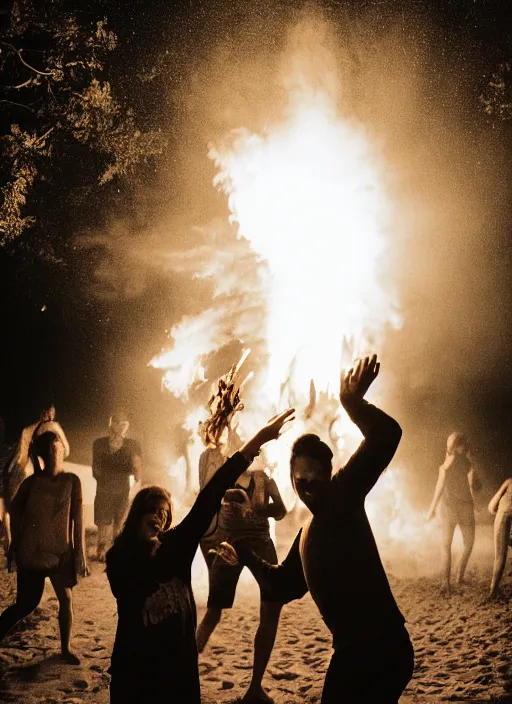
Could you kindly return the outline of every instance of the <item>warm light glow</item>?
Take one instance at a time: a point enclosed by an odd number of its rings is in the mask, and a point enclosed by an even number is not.
[[[248,241],[257,258],[258,276],[249,281],[232,266],[225,250],[209,261],[198,263],[197,276],[208,276],[214,284],[213,304],[199,316],[185,318],[171,330],[172,348],[152,361],[153,366],[165,370],[163,384],[189,407],[185,426],[195,432],[192,465],[196,467],[202,446],[197,434],[198,421],[203,419],[204,409],[192,408],[188,401],[189,388],[203,377],[208,355],[235,339],[253,347],[254,320],[249,326],[247,312],[240,304],[240,296],[263,301],[257,333],[263,340],[266,354],[258,358],[259,343],[251,357],[257,368],[254,380],[243,390],[245,409],[241,415],[239,431],[244,440],[278,410],[293,404],[298,410],[294,427],[277,442],[266,446],[264,464],[274,475],[289,510],[297,501],[289,480],[290,447],[297,436],[305,432],[317,432],[335,451],[334,469],[344,462],[362,439],[360,433],[341,410],[338,398],[340,369],[349,367],[357,356],[380,351],[388,331],[401,325],[394,284],[383,265],[391,244],[390,222],[393,210],[383,181],[384,168],[362,125],[341,116],[326,91],[314,90],[304,81],[287,81],[290,90],[288,107],[284,115],[257,134],[238,128],[221,142],[210,146],[209,155],[219,169],[213,184],[226,194],[237,237]],[[387,471],[367,499],[368,513],[378,535],[386,541],[398,541],[414,550],[422,536],[424,519],[408,507],[396,471]],[[307,413],[312,378],[315,388],[315,407]],[[371,396],[385,398],[377,382]],[[260,287],[254,292],[254,280]]]
[[[277,402],[280,386],[287,377],[293,360],[293,387],[302,393],[307,393],[310,379],[314,377],[317,389],[337,389],[344,339],[356,341],[345,364],[356,355],[367,350],[369,336],[375,343],[389,324],[397,324],[398,318],[391,291],[380,281],[379,260],[389,241],[386,230],[389,216],[389,204],[381,181],[379,167],[363,131],[340,119],[326,96],[306,90],[292,101],[289,115],[261,136],[239,129],[220,146],[210,148],[210,155],[220,169],[214,183],[227,194],[232,217],[239,225],[239,236],[249,240],[253,248],[268,265],[266,338],[270,355],[264,387],[266,397]]]

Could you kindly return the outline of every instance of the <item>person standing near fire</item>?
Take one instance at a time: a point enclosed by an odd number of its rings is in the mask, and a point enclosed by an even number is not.
[[[81,482],[77,475],[64,471],[64,457],[66,449],[61,437],[56,432],[47,431],[35,435],[30,447],[30,453],[35,472],[23,481],[12,502],[11,508],[12,520],[11,567],[15,562],[17,575],[16,601],[0,615],[0,641],[20,621],[30,614],[39,604],[43,595],[46,577],[50,579],[59,603],[58,621],[61,641],[61,655],[66,663],[77,666],[80,661],[70,646],[73,617],[72,590],[79,578],[87,575],[84,540],[84,527]]]
[[[94,519],[98,529],[97,561],[104,562],[109,541],[109,534],[112,529],[112,540],[119,534],[128,508],[130,488],[130,476],[134,477],[136,483],[140,483],[141,471],[141,448],[137,441],[125,437],[129,427],[129,420],[127,414],[123,411],[118,411],[111,416],[109,423],[109,434],[94,441],[92,452],[92,472],[97,484],[94,506]]]
[[[452,545],[455,529],[459,526],[463,541],[463,551],[456,575],[456,581],[458,585],[463,584],[466,569],[474,545],[475,533],[474,496],[481,490],[481,482],[473,466],[468,444],[462,433],[454,432],[448,437],[445,461],[439,469],[439,475],[430,509],[427,515],[427,520],[431,520],[435,514],[437,507],[441,503],[442,533],[442,592],[449,594],[451,590],[451,555]]]
[[[509,547],[512,547],[512,476],[504,481],[500,488],[493,497],[488,505],[488,509],[491,514],[495,516],[494,527],[494,538],[495,554],[493,572],[489,596],[493,599],[498,596],[500,583],[504,572]]]
[[[44,405],[40,413],[39,420],[23,428],[19,441],[15,444],[12,452],[3,470],[3,480],[4,518],[5,544],[8,550],[11,542],[10,513],[10,506],[20,486],[26,477],[34,471],[30,464],[31,460],[30,453],[32,443],[36,438],[46,432],[53,432],[61,441],[64,449],[63,460],[67,459],[70,453],[70,446],[64,431],[61,426],[56,420],[56,409],[54,403]]]
[[[398,423],[380,409],[365,401],[364,396],[379,373],[380,366],[375,355],[359,361],[356,367],[341,375],[340,394],[341,405],[364,436],[363,441],[344,467],[332,475],[333,451],[315,434],[310,433],[300,436],[294,443],[290,460],[290,474],[293,488],[312,515],[297,535],[285,560],[280,565],[273,565],[259,557],[245,540],[232,544],[225,542],[218,548],[219,557],[234,565],[241,564],[248,566],[260,584],[268,590],[269,597],[286,603],[301,598],[309,591],[333,637],[333,655],[327,671],[321,700],[322,704],[397,704],[413,673],[414,653],[404,618],[393,596],[365,510],[365,499],[395,454],[402,432]]]
[[[229,565],[216,556],[215,551],[224,540],[247,539],[257,554],[273,564],[277,563],[277,553],[270,534],[269,517],[280,521],[287,512],[276,483],[262,468],[243,472],[239,477],[235,485],[226,492],[219,510],[201,541],[200,546],[208,568],[209,590],[206,613],[198,627],[196,636],[198,652],[202,653],[222,617],[223,610],[232,608],[238,583],[243,567]],[[199,464],[199,481],[201,491],[225,462],[225,457],[237,452],[243,444],[236,431],[230,425],[236,412],[243,409],[235,382],[236,372],[243,362],[243,357],[241,362],[219,381],[218,391],[209,402],[211,416],[202,429],[203,440],[209,444],[201,456]],[[275,642],[282,604],[266,599],[265,590],[261,590],[260,620],[254,640],[254,657],[252,677],[248,690],[242,700],[245,704],[271,702],[270,698],[262,686],[262,680]],[[226,444],[221,443],[224,436],[228,436]]]

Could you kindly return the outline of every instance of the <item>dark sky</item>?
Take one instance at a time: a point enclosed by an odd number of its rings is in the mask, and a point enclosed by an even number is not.
[[[11,433],[37,416],[37,408],[49,398],[56,402],[60,419],[76,440],[74,459],[87,462],[89,441],[105,424],[112,407],[121,404],[132,412],[134,432],[147,443],[171,430],[180,407],[160,393],[160,374],[145,365],[165,342],[165,331],[186,312],[195,312],[205,291],[182,276],[155,272],[137,292],[112,298],[98,297],[92,282],[104,256],[116,254],[85,250],[79,244],[81,232],[66,230],[66,223],[77,216],[66,211],[67,203],[44,202],[45,194],[41,188],[31,206],[36,210],[54,208],[58,230],[60,261],[45,261],[27,237],[8,250],[0,251],[3,392],[1,402]],[[120,45],[107,69],[119,93],[130,102],[142,123],[164,126],[171,140],[162,182],[158,168],[146,174],[147,190],[120,184],[119,193],[97,190],[97,220],[107,231],[115,218],[123,218],[127,230],[138,238],[146,225],[139,223],[174,205],[182,215],[175,237],[187,237],[187,229],[223,212],[221,200],[212,193],[204,220],[200,220],[192,189],[180,186],[184,166],[173,141],[183,132],[190,81],[217,41],[228,41],[231,34],[243,32],[247,16],[246,3],[143,1],[116,2],[107,0],[95,4],[98,17],[106,15]],[[437,466],[442,458],[442,447],[433,460],[428,456],[455,419],[463,423],[474,436],[491,474],[502,476],[512,448],[511,357],[506,334],[492,338],[492,345],[502,345],[495,368],[473,369],[445,394],[437,384],[404,381],[399,406],[411,421],[409,438],[404,438],[404,452],[418,453],[418,445],[424,445],[424,461],[417,461],[419,471],[430,462]],[[455,51],[468,53],[469,94],[473,91],[475,115],[480,109],[478,97],[483,77],[502,60],[510,59],[510,20],[497,2],[460,0],[430,2],[428,14],[422,8],[425,3],[403,2],[353,2],[345,3],[323,2],[326,15],[341,27],[346,23],[371,17],[374,26],[381,24],[383,33],[402,16],[405,28],[411,26],[411,18],[428,16],[429,27]],[[482,315],[495,318],[499,328],[510,301],[512,262],[510,242],[511,223],[498,214],[494,226],[502,242],[492,253],[500,273],[496,285],[503,287],[501,306],[489,308],[482,299]],[[143,93],[133,94],[133,73],[146,67],[164,51],[170,52],[171,70]],[[442,90],[444,74],[451,72],[447,62],[432,62],[430,79],[435,91]],[[290,1],[270,5],[278,22],[293,18],[299,5]],[[253,2],[251,27],[264,26],[269,14],[269,2]],[[460,368],[466,365],[463,350],[456,348],[457,335],[448,342]],[[496,125],[502,144],[510,144],[509,125]],[[421,336],[421,325],[409,327],[405,334]],[[428,336],[423,347],[426,360],[432,355]],[[493,261],[484,262],[486,281],[492,269]],[[454,327],[464,323],[454,307]],[[198,182],[211,181],[211,173],[198,176]],[[444,305],[433,296],[431,306]],[[467,290],[474,285],[469,272]],[[478,128],[473,128],[473,139],[478,140]],[[506,173],[498,163],[495,173]],[[203,135],[197,134],[190,139],[199,141]]]

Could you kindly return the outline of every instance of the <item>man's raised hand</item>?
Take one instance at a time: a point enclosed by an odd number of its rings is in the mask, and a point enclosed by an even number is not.
[[[343,405],[352,401],[359,401],[363,399],[370,386],[379,374],[380,364],[377,360],[377,355],[375,354],[371,357],[366,357],[358,361],[356,366],[341,374],[340,385],[340,400]]]

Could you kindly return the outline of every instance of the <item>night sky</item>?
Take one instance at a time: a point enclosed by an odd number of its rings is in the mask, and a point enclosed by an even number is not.
[[[175,437],[181,416],[179,404],[160,390],[161,373],[146,366],[165,343],[167,330],[186,313],[198,313],[209,293],[208,285],[158,267],[149,268],[124,253],[144,242],[145,234],[164,231],[170,248],[194,242],[193,228],[227,214],[224,198],[210,187],[214,169],[206,157],[208,129],[195,130],[190,118],[201,92],[202,76],[215,48],[249,32],[263,39],[262,51],[271,52],[286,24],[293,21],[302,4],[289,2],[252,2],[226,2],[110,1],[87,3],[91,19],[107,17],[110,28],[118,34],[119,44],[104,72],[141,124],[163,129],[169,142],[163,158],[145,163],[135,175],[95,189],[85,212],[76,210],[63,185],[70,179],[79,180],[82,164],[64,174],[55,155],[55,184],[39,184],[27,207],[36,215],[50,213],[51,231],[29,232],[0,250],[0,300],[3,335],[1,405],[11,437],[36,417],[41,404],[52,399],[72,444],[72,461],[89,462],[89,442],[105,427],[112,408],[121,404],[131,412],[133,434],[142,440],[148,457],[155,440]],[[443,439],[457,423],[468,433],[493,488],[509,470],[512,447],[512,368],[508,329],[512,288],[511,223],[507,197],[510,155],[510,122],[494,122],[484,114],[478,98],[491,71],[501,62],[511,60],[512,14],[489,0],[455,0],[424,3],[351,1],[318,3],[342,35],[350,24],[369,22],[376,42],[404,28],[404,69],[409,70],[415,47],[424,64],[425,109],[434,102],[443,118],[423,116],[413,124],[418,173],[422,167],[418,145],[428,140],[430,155],[439,129],[439,143],[450,143],[452,124],[459,155],[467,149],[469,170],[475,168],[475,150],[481,150],[479,173],[466,174],[464,164],[456,164],[461,183],[470,182],[487,221],[471,234],[471,253],[446,248],[435,271],[423,269],[422,246],[428,261],[430,243],[417,243],[417,258],[411,261],[405,233],[399,243],[401,280],[414,280],[408,290],[406,325],[390,342],[390,353],[407,358],[394,411],[406,420],[402,452],[418,475],[427,470],[432,478],[444,456]],[[134,77],[164,55],[168,70],[134,92]],[[445,308],[438,336],[427,320]],[[90,234],[102,234],[97,247],[83,246]],[[3,126],[20,118],[3,110]],[[425,207],[438,208],[433,195]],[[424,136],[414,124],[428,125]],[[461,197],[461,204],[474,197],[468,192]],[[434,217],[432,227],[447,227]],[[431,282],[439,276],[438,294]],[[393,110],[408,112],[398,102]],[[425,182],[435,174],[435,168],[425,175]],[[441,234],[435,247],[444,247]],[[406,212],[412,224],[416,213]]]

